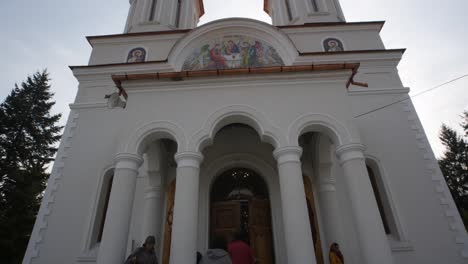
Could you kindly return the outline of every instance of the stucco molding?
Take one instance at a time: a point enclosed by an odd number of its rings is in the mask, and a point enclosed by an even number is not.
[[[69,104],[70,109],[72,110],[87,109],[91,109],[106,108],[108,107],[106,102],[91,102],[87,103],[79,103]]]
[[[40,207],[34,226],[22,264],[30,264],[33,260],[39,256],[40,250],[40,246],[44,241],[44,237],[47,230],[49,217],[52,213],[54,202],[55,204],[56,194],[60,186],[64,173],[65,164],[68,157],[68,152],[71,147],[71,141],[74,136],[77,125],[77,119],[79,118],[79,114],[72,110],[70,113],[55,160]]]
[[[419,147],[421,155],[426,165],[426,174],[431,177],[432,182],[434,186],[434,190],[440,201],[440,205],[444,211],[444,215],[447,219],[449,229],[454,235],[454,243],[460,245],[461,245],[460,256],[464,259],[468,259],[468,235],[446,182],[428,140],[411,100],[409,99],[402,102],[403,111],[407,112],[409,124],[414,133],[414,135]]]
[[[291,39],[284,32],[273,26],[266,23],[251,19],[241,18],[228,18],[208,23],[193,30],[177,42],[170,52],[168,58],[169,64],[173,66],[176,71],[180,71],[186,58],[193,52],[195,48],[202,45],[206,40],[225,35],[242,35],[262,40],[274,47],[286,65],[291,65],[299,55],[297,49]]]
[[[224,126],[235,123],[240,123],[251,126],[252,128],[256,130],[262,140],[271,144],[275,147],[281,146],[285,144],[285,138],[281,132],[280,129],[273,125],[271,121],[267,119],[263,113],[261,113],[254,108],[246,105],[230,105],[215,111],[207,120],[199,131],[192,135],[189,144],[189,150],[195,152],[199,152],[205,147],[211,144],[217,132]]]
[[[354,96],[375,95],[399,95],[408,94],[410,90],[409,88],[391,88],[371,89],[367,89],[363,90],[358,88],[350,88],[348,92],[349,97],[350,96]]]
[[[298,140],[301,135],[308,132],[320,132],[325,134],[331,138],[334,144],[339,146],[353,142],[351,133],[349,131],[346,126],[341,123],[337,120],[331,116],[325,114],[315,113],[308,113],[298,117],[295,121],[293,121],[289,127],[288,132],[288,144],[299,146]]]
[[[148,123],[136,129],[120,148],[121,149],[120,153],[131,153],[135,154],[140,155],[145,151],[145,147],[150,143],[156,140],[166,138],[171,139],[177,142],[178,147],[178,151],[182,151],[186,150],[187,146],[187,140],[183,129],[177,124],[173,122],[167,121],[153,121],[155,122]]]

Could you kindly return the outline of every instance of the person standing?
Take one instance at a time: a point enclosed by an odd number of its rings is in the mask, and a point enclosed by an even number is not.
[[[143,245],[135,250],[127,259],[125,263],[126,264],[158,264],[157,257],[155,251],[155,237],[153,236],[148,236],[145,241]]]
[[[337,243],[333,243],[330,248],[329,258],[330,260],[330,264],[344,264],[344,258],[339,248],[339,246]]]
[[[237,231],[234,235],[234,239],[228,246],[228,250],[232,260],[232,264],[253,264],[255,263],[255,259],[252,250],[246,241],[247,241],[247,234],[243,231]]]
[[[207,251],[205,255],[201,258],[200,264],[232,264],[231,259],[228,252],[227,251],[227,243],[225,239],[221,237],[217,237],[213,240],[212,247],[212,248]]]

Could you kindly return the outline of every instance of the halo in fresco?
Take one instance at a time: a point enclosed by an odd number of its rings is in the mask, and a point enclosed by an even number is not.
[[[237,35],[225,36],[219,39],[211,40],[195,50],[185,61],[182,70],[186,71],[197,70],[227,69],[238,68],[277,66],[284,65],[282,58],[280,57],[275,49],[266,43],[260,40],[245,36]]]

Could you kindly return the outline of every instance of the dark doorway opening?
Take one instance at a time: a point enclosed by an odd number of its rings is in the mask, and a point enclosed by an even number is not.
[[[228,241],[232,241],[232,236],[234,232],[241,230],[248,234],[248,241],[253,251],[258,262],[263,264],[275,264],[274,257],[273,240],[271,220],[271,212],[267,185],[260,175],[252,170],[243,168],[236,168],[226,171],[217,177],[211,188],[211,211],[210,234],[210,247],[214,237],[222,237]]]

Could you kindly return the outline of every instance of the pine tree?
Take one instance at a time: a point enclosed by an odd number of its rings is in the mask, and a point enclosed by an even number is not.
[[[468,112],[464,112],[464,117],[465,121],[461,124],[465,131],[464,136],[459,134],[453,129],[443,125],[442,126],[439,137],[446,149],[443,158],[439,160],[439,164],[458,209],[468,231],[468,140],[465,139],[468,137]]]
[[[15,87],[0,106],[0,237],[0,263],[21,263],[39,207],[43,192],[49,175],[46,170],[57,150],[55,145],[60,138],[61,127],[56,125],[62,115],[52,115],[50,111],[55,102],[51,101],[53,96],[50,90],[48,72],[42,71],[30,76],[19,86],[15,84]]]

